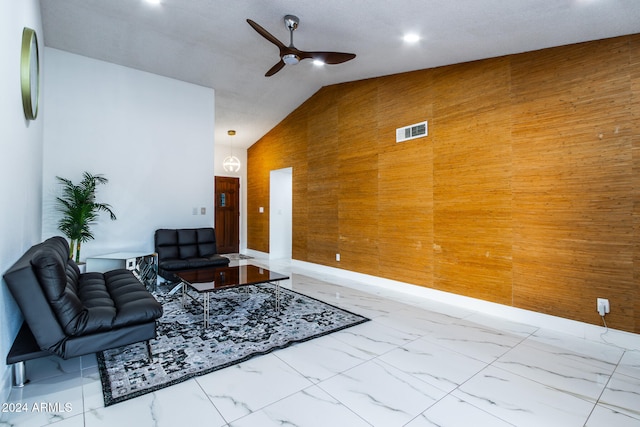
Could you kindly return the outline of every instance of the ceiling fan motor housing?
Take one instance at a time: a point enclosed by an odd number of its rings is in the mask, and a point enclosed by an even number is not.
[[[299,24],[299,18],[293,15],[287,15],[284,17],[284,21],[287,28],[291,31],[296,30]]]

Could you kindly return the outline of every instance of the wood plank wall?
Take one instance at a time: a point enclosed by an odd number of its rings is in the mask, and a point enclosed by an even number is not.
[[[638,244],[640,233],[640,37],[634,37],[629,41],[630,60],[631,97],[632,141],[632,169],[633,181],[632,179],[633,192],[632,196],[633,202],[633,231],[634,241],[633,264],[633,282],[635,285],[635,290],[627,296],[633,303],[633,314],[628,314],[635,317],[635,332],[640,332],[640,291],[639,287],[640,279],[640,244]]]
[[[269,251],[269,171],[293,166],[293,259],[360,272],[585,322],[601,325],[596,309],[596,297],[609,298],[613,312],[606,319],[610,327],[640,334],[640,247],[640,48],[640,34],[330,86],[323,88],[248,150],[248,248]],[[429,120],[429,137],[396,144],[395,128]]]

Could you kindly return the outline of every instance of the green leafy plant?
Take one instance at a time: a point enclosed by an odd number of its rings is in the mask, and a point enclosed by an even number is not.
[[[64,235],[70,239],[70,258],[75,258],[75,262],[79,262],[80,256],[81,243],[94,239],[91,229],[101,212],[109,213],[111,220],[117,220],[109,204],[96,202],[96,189],[99,184],[106,184],[109,180],[101,175],[94,175],[84,172],[82,181],[77,185],[65,178],[56,177],[62,186],[62,195],[57,198],[58,209],[63,215],[58,224],[58,228]]]

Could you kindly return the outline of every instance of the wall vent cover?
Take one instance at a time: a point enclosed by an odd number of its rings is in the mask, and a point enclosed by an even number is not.
[[[418,138],[424,137],[428,135],[428,126],[427,121],[422,122],[400,128],[396,129],[396,142],[402,142]]]

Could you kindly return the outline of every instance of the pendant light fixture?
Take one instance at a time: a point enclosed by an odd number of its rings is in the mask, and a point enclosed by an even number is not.
[[[223,161],[223,167],[225,171],[230,172],[239,172],[241,164],[239,159],[233,155],[233,143],[231,138],[231,150],[230,155],[226,157]],[[236,132],[235,130],[228,130],[228,134],[230,137],[235,136]]]

